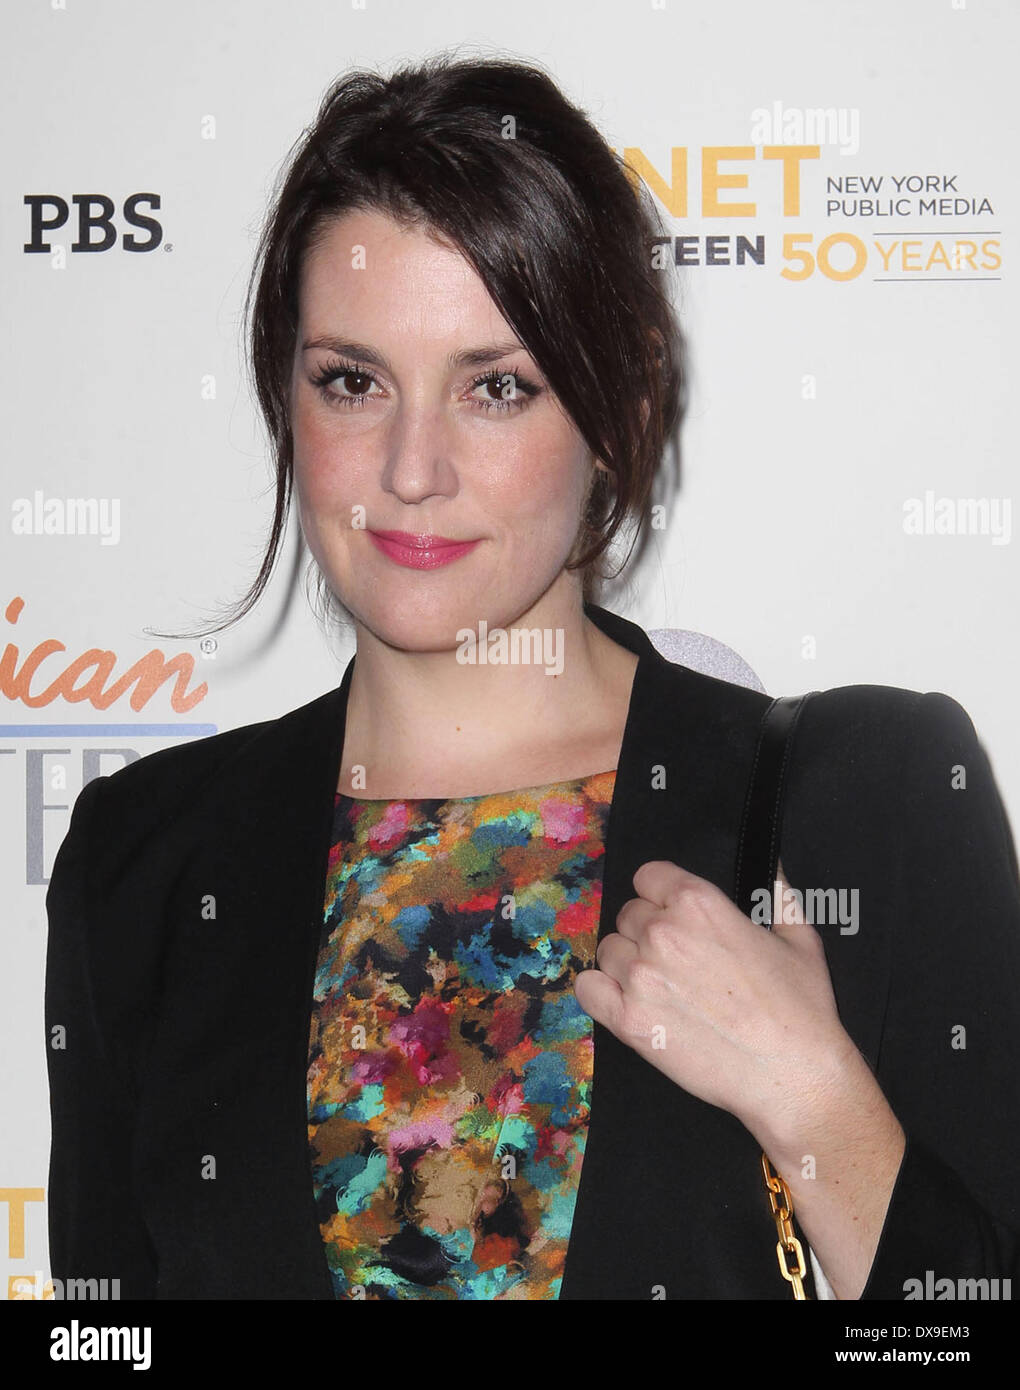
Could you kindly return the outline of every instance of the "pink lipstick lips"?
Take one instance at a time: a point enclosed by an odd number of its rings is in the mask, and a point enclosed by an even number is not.
[[[449,538],[427,534],[415,534],[399,531],[370,531],[369,535],[376,547],[399,564],[416,569],[433,569],[450,563],[471,550],[478,544],[479,540],[457,541]]]

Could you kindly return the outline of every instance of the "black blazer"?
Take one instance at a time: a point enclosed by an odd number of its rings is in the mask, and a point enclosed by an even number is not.
[[[283,716],[154,753],[83,788],[49,882],[45,1005],[52,1122],[49,1206],[51,1273],[60,1278],[120,1278],[121,1298],[328,1299],[333,1297],[313,1201],[305,1092],[311,1000],[352,658],[338,688]],[[1020,1058],[1013,1038],[1020,993],[1020,891],[1015,848],[985,756],[965,710],[946,695],[859,684],[816,694],[801,719],[782,832],[781,859],[792,886],[859,889],[859,932],[820,925],[842,1024],[866,1057],[907,1134],[907,1146],[863,1298],[903,1298],[908,1279],[1011,1277],[1020,1252]],[[693,1097],[597,1024],[590,1126],[560,1297],[572,1299],[739,1299],[787,1299],[755,1140],[731,1114]],[[584,611],[610,637],[639,656],[607,830],[600,937],[612,931],[637,869],[647,859],[671,859],[733,895],[735,850],[764,696],[667,661],[638,626],[590,603]],[[952,789],[953,768],[965,768],[966,789]],[[652,788],[660,766],[667,786]]]

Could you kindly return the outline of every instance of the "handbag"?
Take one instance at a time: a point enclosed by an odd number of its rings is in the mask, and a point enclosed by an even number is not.
[[[776,697],[764,711],[747,791],[737,851],[735,878],[735,903],[749,917],[754,907],[753,896],[765,886],[767,890],[765,928],[771,931],[773,895],[778,864],[785,778],[797,725],[806,703],[816,691],[797,696]],[[762,1151],[761,1160],[763,1176],[778,1235],[776,1251],[782,1277],[790,1283],[793,1299],[808,1300],[803,1283],[806,1268],[802,1247],[793,1227],[793,1201],[787,1185]]]

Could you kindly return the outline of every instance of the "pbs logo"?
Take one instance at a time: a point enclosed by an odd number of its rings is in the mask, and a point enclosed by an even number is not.
[[[117,245],[119,235],[122,250],[133,252],[154,251],[163,241],[163,228],[158,220],[139,211],[142,206],[152,209],[160,209],[160,195],[152,193],[135,193],[125,199],[118,221],[114,201],[103,193],[73,194],[70,201],[75,209],[76,239],[69,247],[72,253],[106,251]],[[68,225],[72,215],[68,201],[58,195],[25,195],[24,201],[30,210],[30,240],[22,247],[26,253],[49,253],[52,249],[47,235]],[[133,228],[146,235],[140,236],[122,228]]]

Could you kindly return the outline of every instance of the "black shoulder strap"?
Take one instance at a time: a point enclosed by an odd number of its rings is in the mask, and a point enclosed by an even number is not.
[[[815,691],[800,695],[775,698],[764,712],[747,793],[737,853],[735,879],[735,903],[745,915],[752,916],[752,894],[764,888],[768,891],[767,927],[772,927],[771,904],[779,856],[779,844],[785,776],[791,752],[794,732],[804,707]]]

